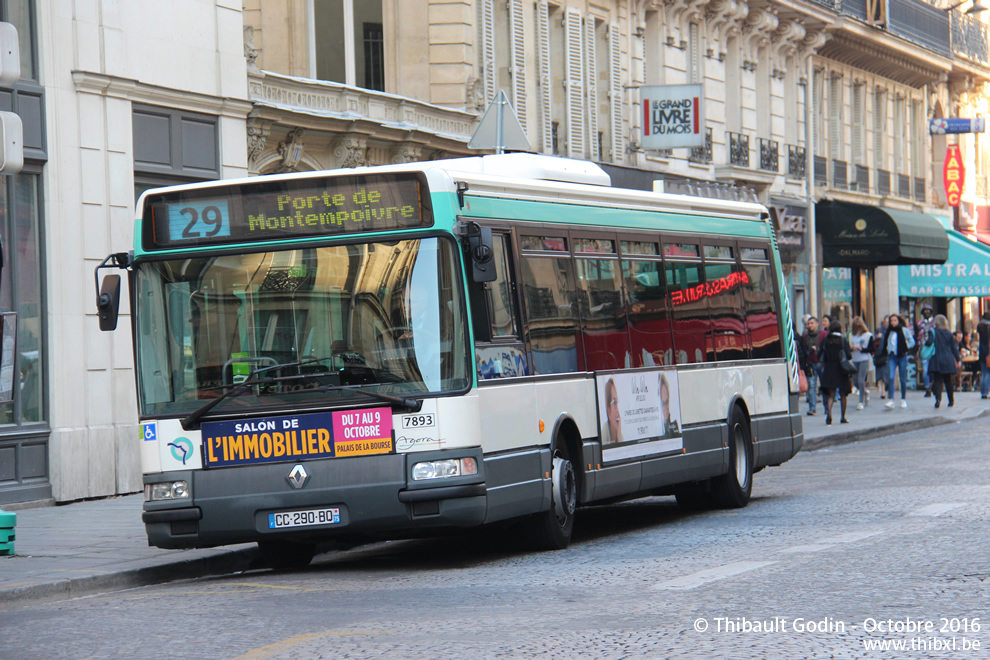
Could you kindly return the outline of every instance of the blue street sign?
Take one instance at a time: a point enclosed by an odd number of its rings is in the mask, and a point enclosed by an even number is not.
[[[972,119],[966,118],[937,118],[929,120],[929,131],[930,135],[959,134],[964,133],[983,133],[985,130],[985,119],[982,117]]]

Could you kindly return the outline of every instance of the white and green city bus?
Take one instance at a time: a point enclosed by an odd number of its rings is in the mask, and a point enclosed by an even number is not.
[[[674,495],[685,506],[743,507],[749,502],[753,473],[794,457],[803,441],[790,316],[771,224],[761,205],[613,188],[606,173],[593,164],[524,153],[378,167],[275,175],[153,189],[140,196],[133,253],[113,254],[99,268],[126,268],[129,280],[145,493],[143,518],[152,546],[186,548],[255,541],[276,565],[305,565],[320,540],[360,536],[410,536],[518,519],[539,548],[563,548],[569,543],[577,506],[656,494]],[[98,300],[102,328],[115,328],[121,278],[106,275]]]

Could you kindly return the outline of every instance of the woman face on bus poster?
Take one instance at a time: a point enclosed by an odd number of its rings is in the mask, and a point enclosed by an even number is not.
[[[621,418],[620,407],[618,396],[618,391],[614,379],[609,378],[605,385],[604,392],[605,400],[606,424],[604,444],[612,444],[622,442]]]
[[[680,436],[680,412],[677,383],[677,372],[661,372],[659,376],[659,391],[664,437]],[[671,387],[668,377],[674,382],[674,387]]]

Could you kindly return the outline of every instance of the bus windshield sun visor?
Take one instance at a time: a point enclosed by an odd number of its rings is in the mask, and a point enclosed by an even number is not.
[[[279,377],[257,377],[261,373],[283,368],[295,367],[323,360],[307,360],[281,365],[275,365],[256,370],[247,380],[235,385],[227,385],[230,389],[216,398],[211,400],[181,420],[182,427],[186,430],[192,430],[214,408],[224,401],[244,394],[256,386],[272,385],[280,382],[296,380],[313,380],[337,375],[336,372],[308,373]],[[418,412],[422,405],[421,400],[390,395],[367,389],[368,385],[323,385],[308,391],[313,392],[337,392],[354,393],[383,401],[412,412]]]

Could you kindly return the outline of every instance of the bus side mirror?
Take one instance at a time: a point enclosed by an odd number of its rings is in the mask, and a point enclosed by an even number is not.
[[[104,277],[98,297],[98,310],[100,327],[101,331],[112,331],[116,329],[119,311],[120,293],[120,276],[116,274],[109,274]]]
[[[491,282],[497,280],[497,275],[495,266],[493,237],[491,228],[485,227],[479,227],[477,232],[472,232],[469,238],[469,252],[472,265],[472,280],[478,283]]]

